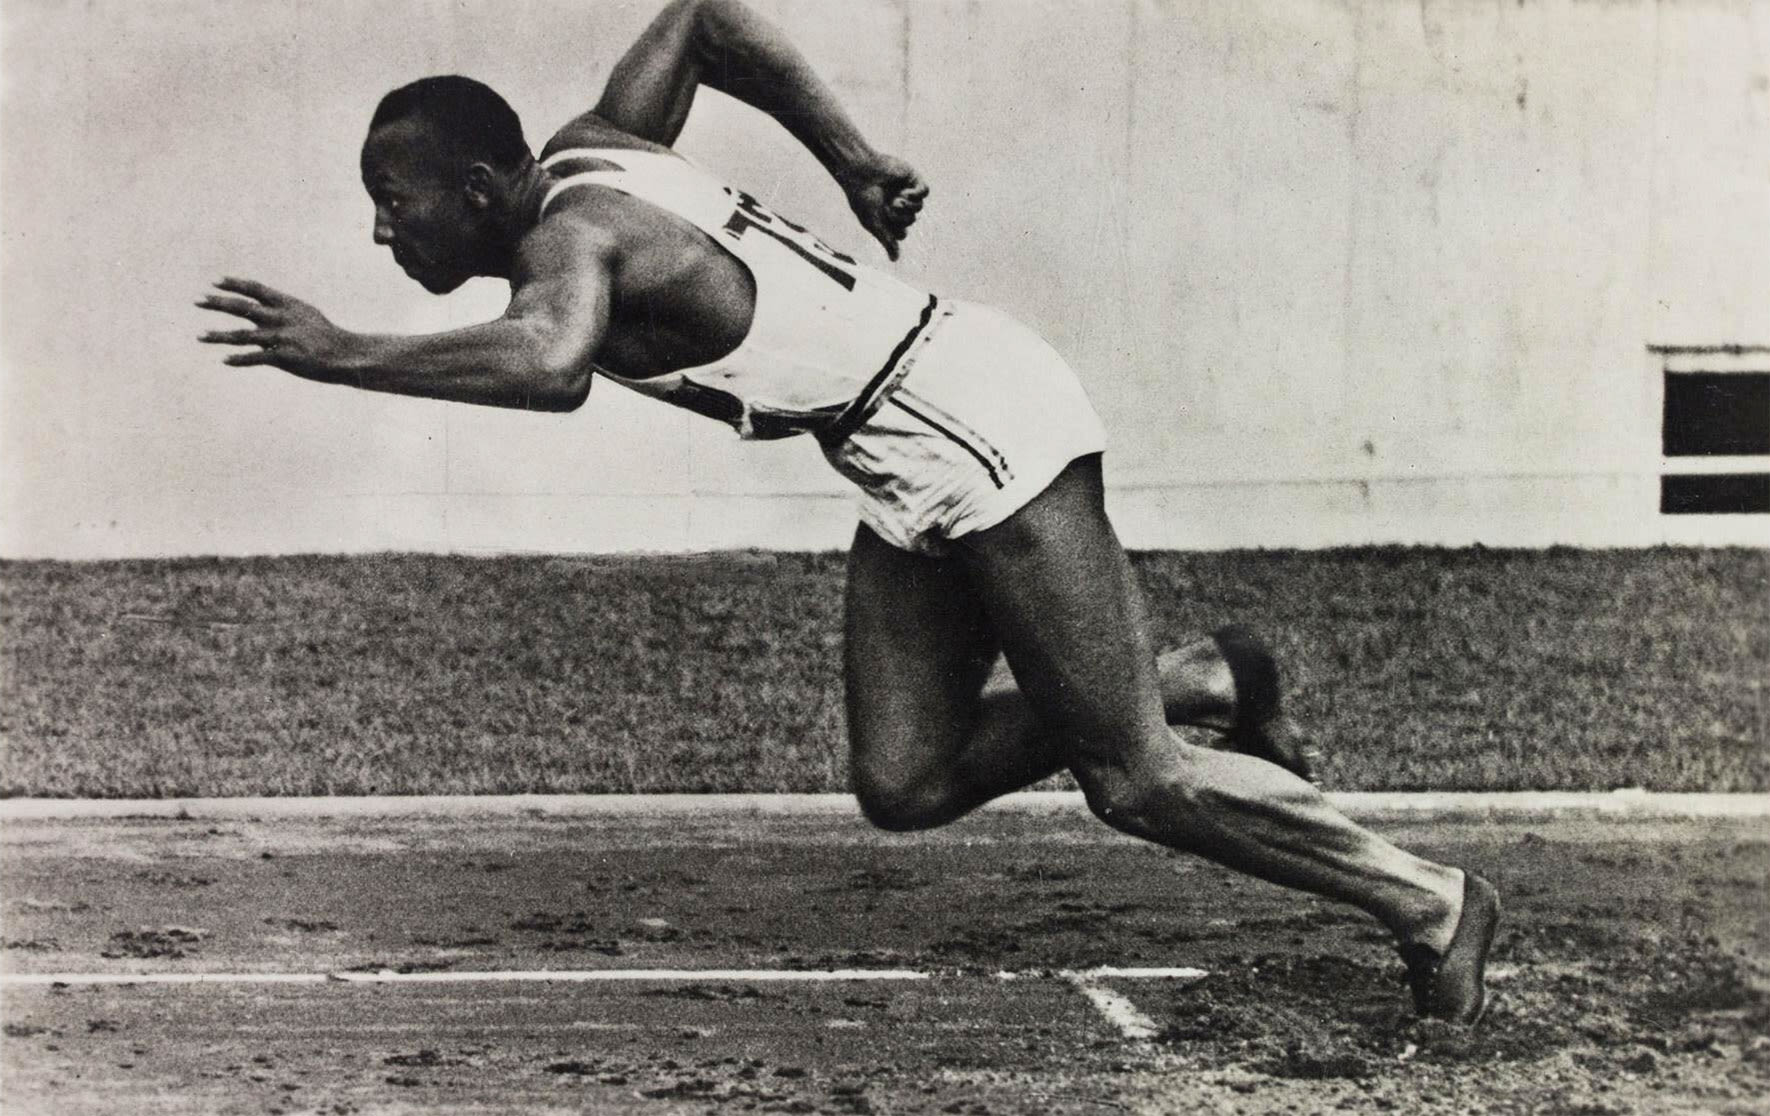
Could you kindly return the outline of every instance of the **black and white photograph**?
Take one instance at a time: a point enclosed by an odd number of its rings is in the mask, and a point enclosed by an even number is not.
[[[0,5],[0,1111],[9,1116],[473,1114],[1151,1116],[1379,1113],[1751,1116],[1770,1103],[1770,0],[5,0]]]

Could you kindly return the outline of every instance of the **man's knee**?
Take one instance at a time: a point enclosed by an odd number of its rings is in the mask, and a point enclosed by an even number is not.
[[[923,777],[914,779],[888,779],[858,771],[853,781],[853,790],[864,817],[875,827],[892,832],[907,832],[939,827],[955,817],[953,789],[940,781]]]
[[[1158,831],[1173,836],[1176,826],[1204,825],[1210,812],[1210,790],[1182,757],[1176,756],[1157,762],[1126,763],[1115,761],[1080,764],[1073,768],[1091,811],[1105,823],[1134,836],[1147,837]]]

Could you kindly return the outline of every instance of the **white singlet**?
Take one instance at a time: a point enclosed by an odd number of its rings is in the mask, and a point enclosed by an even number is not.
[[[756,308],[746,337],[733,352],[712,363],[643,378],[622,377],[599,368],[599,373],[634,390],[727,422],[744,438],[779,438],[809,431],[825,442],[841,441],[864,423],[906,374],[950,311],[940,300],[825,245],[810,233],[677,155],[634,150],[578,148],[556,152],[541,165],[565,176],[552,186],[542,202],[543,215],[563,191],[586,184],[607,187],[651,203],[695,225],[749,270],[754,282]],[[608,165],[571,173],[568,163],[588,160]]]

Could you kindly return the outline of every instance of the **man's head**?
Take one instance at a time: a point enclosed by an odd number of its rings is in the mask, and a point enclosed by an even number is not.
[[[502,97],[482,83],[456,75],[424,78],[386,94],[375,111],[360,157],[363,182],[375,204],[375,241],[392,248],[396,260],[410,276],[435,294],[451,291],[476,274],[494,273],[510,251],[510,221],[515,189],[533,162],[518,117]]]

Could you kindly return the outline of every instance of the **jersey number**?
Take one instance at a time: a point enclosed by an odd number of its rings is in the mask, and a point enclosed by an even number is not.
[[[725,230],[740,237],[752,228],[775,239],[844,288],[852,291],[857,283],[854,275],[839,265],[844,264],[853,266],[856,262],[852,257],[828,247],[802,227],[768,210],[747,194],[733,190],[737,201],[737,208],[724,226]]]

